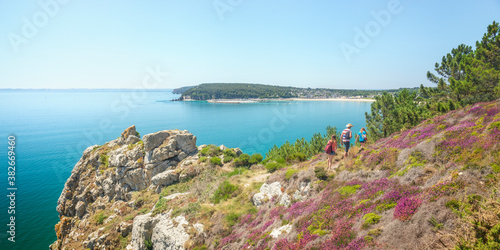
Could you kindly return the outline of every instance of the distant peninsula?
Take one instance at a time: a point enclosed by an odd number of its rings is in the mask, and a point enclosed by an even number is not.
[[[336,89],[318,88],[304,88],[277,86],[261,84],[239,83],[204,83],[196,86],[191,86],[174,89],[173,94],[182,94],[178,101],[199,101],[222,102],[249,102],[263,100],[293,99],[302,100],[349,99],[371,99],[375,96],[382,94],[383,92],[396,93],[403,89],[377,90]],[[418,88],[408,89],[411,91],[418,91]]]

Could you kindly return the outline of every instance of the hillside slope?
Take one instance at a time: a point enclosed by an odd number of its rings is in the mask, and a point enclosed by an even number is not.
[[[433,249],[461,247],[496,249],[500,248],[500,196],[497,191],[500,178],[500,101],[476,105],[425,121],[414,128],[391,135],[370,145],[365,149],[354,148],[350,158],[343,160],[337,157],[334,171],[326,173],[326,155],[320,154],[269,174],[259,159],[250,159],[238,149],[210,146],[193,147],[197,139],[186,131],[164,131],[144,136],[141,141],[135,135],[135,127],[127,129],[118,140],[87,149],[68,180],[59,200],[58,210],[62,219],[56,226],[57,242],[51,245],[52,249],[72,248],[109,249],[367,249]]]

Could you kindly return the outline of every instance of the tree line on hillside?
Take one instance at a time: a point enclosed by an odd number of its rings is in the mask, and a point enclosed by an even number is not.
[[[267,85],[257,84],[247,84],[225,83],[204,83],[185,91],[181,97],[181,100],[189,98],[195,100],[224,99],[239,99],[262,98],[291,98],[296,96],[292,94],[292,87],[284,87]]]
[[[435,63],[435,70],[437,75],[427,71],[427,78],[438,86],[425,88],[422,84],[418,92],[411,92],[403,90],[395,94],[385,93],[375,97],[376,101],[371,106],[371,114],[365,113],[368,131],[372,138],[376,139],[386,137],[395,132],[410,128],[431,117],[475,103],[491,101],[500,98],[500,41],[499,24],[495,21],[487,27],[487,31],[481,40],[476,42],[475,48],[462,44],[443,57],[441,63]]]
[[[373,97],[381,94],[384,92],[395,94],[400,92],[404,89],[378,90],[364,90],[346,89],[306,88],[287,87],[258,84],[232,83],[206,83],[191,87],[185,87],[174,90],[177,93],[182,93],[180,100],[188,99],[197,100],[222,99],[249,99],[264,98],[268,99],[301,97],[306,98],[330,98],[347,96],[345,97]],[[418,92],[419,88],[414,88],[412,89],[407,89],[410,93]]]

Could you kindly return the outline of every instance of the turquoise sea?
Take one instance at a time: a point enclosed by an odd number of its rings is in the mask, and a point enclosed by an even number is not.
[[[50,244],[56,240],[54,226],[58,221],[58,214],[56,210],[57,200],[72,169],[81,156],[84,149],[92,145],[101,144],[119,137],[122,131],[132,125],[136,125],[137,131],[142,135],[162,130],[174,129],[187,130],[197,136],[197,144],[223,144],[229,147],[239,147],[245,152],[250,154],[256,152],[263,154],[275,144],[280,145],[288,140],[293,141],[302,137],[309,139],[316,132],[325,133],[326,125],[336,126],[340,131],[348,122],[354,125],[353,131],[358,131],[365,123],[365,112],[369,112],[371,102],[329,101],[277,101],[261,103],[229,104],[218,104],[202,102],[171,102],[179,95],[173,95],[170,90],[156,90],[152,91],[136,90],[0,90],[0,156],[3,169],[0,176],[0,211],[1,225],[0,236],[2,249],[47,249]],[[8,137],[15,135],[16,170],[15,175],[15,243],[8,241],[9,210],[8,169]]]

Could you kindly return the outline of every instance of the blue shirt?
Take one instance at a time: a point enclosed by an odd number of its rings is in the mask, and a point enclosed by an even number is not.
[[[365,140],[362,135],[364,134],[365,136],[367,134],[366,131],[362,131],[364,132],[360,132],[358,133],[359,137],[359,141],[362,142],[366,141]]]

